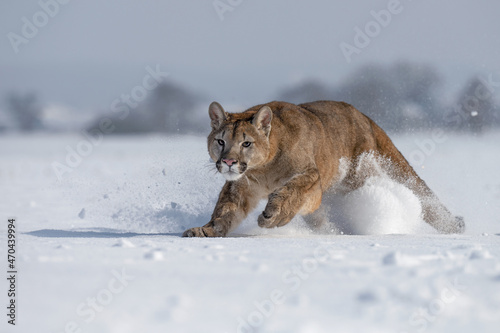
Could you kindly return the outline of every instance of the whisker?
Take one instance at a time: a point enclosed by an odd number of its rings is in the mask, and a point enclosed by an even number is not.
[[[214,176],[217,175],[218,171],[216,167],[215,163],[213,163],[207,162],[202,165],[202,168],[207,171],[212,175]]]

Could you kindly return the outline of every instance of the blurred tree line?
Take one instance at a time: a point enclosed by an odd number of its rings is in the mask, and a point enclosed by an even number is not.
[[[353,105],[380,125],[385,130],[396,132],[433,128],[440,128],[456,131],[482,132],[487,129],[500,126],[500,107],[495,104],[495,86],[485,78],[475,76],[468,80],[456,98],[452,105],[446,105],[443,99],[443,80],[437,70],[431,65],[402,62],[387,66],[376,64],[364,66],[353,73],[337,87],[331,88],[316,80],[308,80],[283,90],[278,94],[278,99],[295,103],[302,103],[315,100],[333,100],[344,101]]]
[[[152,132],[174,134],[185,134],[206,133],[206,128],[205,109],[201,113],[200,106],[204,107],[206,103],[202,104],[204,98],[200,95],[190,91],[172,82],[162,82],[149,94],[145,100],[139,103],[137,107],[130,107],[125,103],[119,104],[113,114],[105,113],[100,117],[90,126],[89,131],[99,127],[99,123],[103,117],[109,117],[112,123],[113,129],[112,133],[116,134],[135,133],[145,133]]]
[[[466,82],[452,104],[446,104],[443,97],[443,79],[437,70],[430,65],[405,62],[388,65],[372,64],[359,68],[334,88],[316,80],[306,80],[277,92],[274,99],[295,103],[301,103],[319,100],[335,100],[348,102],[377,122],[383,129],[394,132],[435,128],[477,133],[495,127],[500,127],[500,107],[495,102],[499,87],[491,79],[475,76]],[[172,82],[162,82],[135,107],[131,107],[122,101],[109,110],[105,110],[86,130],[98,129],[103,118],[109,119],[112,125],[112,134],[157,132],[168,133],[206,133],[209,129],[206,117],[206,109],[209,101],[201,95],[193,92]],[[0,115],[0,130],[15,129],[21,131],[31,131],[47,129],[43,121],[43,107],[38,101],[35,94],[10,94],[6,99],[7,115]],[[10,119],[10,126],[1,123],[3,119]]]

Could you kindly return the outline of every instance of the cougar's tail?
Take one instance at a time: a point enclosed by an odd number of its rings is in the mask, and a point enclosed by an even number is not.
[[[463,233],[465,230],[465,224],[463,218],[453,216],[447,208],[442,204],[438,198],[427,185],[418,175],[408,162],[395,146],[385,132],[374,122],[370,119],[371,125],[376,138],[378,149],[383,158],[388,159],[392,162],[385,168],[389,175],[397,181],[403,184],[413,191],[420,199],[422,206],[423,219],[430,225],[442,233]]]

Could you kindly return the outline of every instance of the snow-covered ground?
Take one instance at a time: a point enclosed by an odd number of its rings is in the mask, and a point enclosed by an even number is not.
[[[221,239],[186,239],[179,236],[186,228],[201,225],[208,221],[223,180],[210,162],[203,137],[107,137],[95,143],[83,136],[0,136],[1,231],[0,236],[1,269],[7,274],[7,219],[15,216],[17,227],[17,315],[15,327],[7,324],[7,279],[0,282],[3,310],[0,332],[304,332],[497,332],[500,321],[500,132],[475,137],[433,133],[394,137],[395,143],[452,212],[465,218],[468,230],[462,235],[438,235],[421,220],[419,203],[406,189],[383,178],[370,180],[363,188],[346,197],[339,197],[336,220],[351,223],[353,235],[312,232],[299,217],[283,228],[264,230],[257,227],[256,219],[263,206],[259,207],[230,237]]]

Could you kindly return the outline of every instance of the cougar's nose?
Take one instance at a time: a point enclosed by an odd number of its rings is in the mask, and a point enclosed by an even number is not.
[[[232,165],[238,162],[234,159],[223,159],[221,160],[229,166],[233,166]]]

